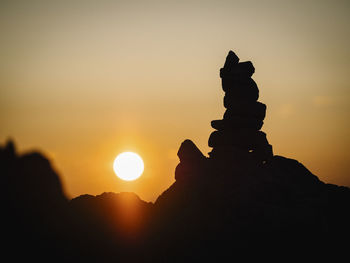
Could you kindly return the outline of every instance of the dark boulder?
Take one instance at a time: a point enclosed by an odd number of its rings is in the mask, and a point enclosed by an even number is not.
[[[259,90],[257,85],[254,80],[250,78],[231,77],[227,77],[222,79],[222,87],[223,91],[227,93],[229,92],[231,97],[232,96],[236,97],[236,99],[240,99],[245,100],[254,101],[258,100],[259,96]]]
[[[219,130],[233,130],[239,128],[245,128],[249,129],[260,130],[261,129],[263,125],[263,121],[260,120],[252,117],[233,116],[228,119],[219,120],[215,120],[211,121],[211,125],[214,129]]]
[[[222,70],[224,70],[228,72],[230,72],[230,70],[238,64],[239,60],[238,56],[231,50],[230,50],[225,60],[224,66]]]
[[[264,119],[266,115],[266,105],[260,102],[251,102],[239,100],[232,99],[231,100],[229,96],[225,95],[224,100],[224,105],[227,109],[225,113],[224,114],[224,119],[228,119],[231,117],[238,116],[249,117],[253,117],[260,120],[264,120]]]
[[[195,161],[201,160],[205,158],[205,157],[195,144],[190,140],[189,141],[188,139],[183,142],[182,143],[179,149],[177,154],[180,160],[180,162]]]
[[[229,148],[233,146],[249,150],[252,150],[260,146],[268,145],[268,142],[266,138],[266,134],[264,132],[247,129],[238,129],[240,130],[226,131],[216,131],[212,132],[209,138],[208,145],[211,147],[218,147]]]
[[[205,167],[204,162],[206,158],[193,142],[190,140],[185,140],[181,145],[178,151],[178,156],[180,160],[180,162],[177,166],[175,172],[175,179],[178,180],[182,180],[184,176],[187,178],[192,178],[190,177],[194,176],[199,173]]]
[[[250,77],[254,74],[255,70],[254,66],[253,66],[252,62],[248,61],[244,62],[242,62],[235,64],[231,63],[233,64],[230,66],[230,68],[225,67],[220,69],[220,76],[221,78],[232,77],[240,76],[240,77],[244,76],[245,77]]]

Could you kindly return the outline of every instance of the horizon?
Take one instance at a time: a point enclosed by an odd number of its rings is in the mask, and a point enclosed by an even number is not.
[[[263,128],[275,154],[297,160],[322,181],[350,187],[350,158],[348,154],[350,125],[349,121],[350,99],[348,75],[350,64],[349,3],[342,1],[329,1],[281,3],[277,1],[270,1],[266,4],[255,1],[248,2],[211,1],[161,2],[123,1],[111,2],[106,0],[94,5],[92,0],[79,5],[80,1],[55,3],[16,1],[2,2],[0,26],[3,32],[2,39],[0,70],[1,91],[0,96],[0,145],[12,138],[20,153],[37,150],[49,158],[60,177],[69,199],[84,194],[98,195],[104,192],[134,192],[143,200],[152,202],[175,181],[174,176],[175,168],[179,161],[176,154],[184,139],[191,139],[205,155],[209,152],[208,139],[212,130],[210,120],[221,119],[225,109],[219,71],[229,50],[236,52],[242,61],[252,61],[256,71],[253,77],[260,90],[260,101],[268,106]],[[129,150],[140,155],[144,161],[144,173],[138,180],[127,182],[118,179],[113,170],[113,161],[118,154]]]

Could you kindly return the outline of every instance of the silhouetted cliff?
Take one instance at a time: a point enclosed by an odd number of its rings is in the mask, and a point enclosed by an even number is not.
[[[162,227],[158,234],[160,245],[164,247],[162,251],[171,250],[176,246],[178,251],[184,246],[189,251],[200,251],[204,247],[217,248],[221,251],[231,251],[240,248],[265,248],[271,242],[276,250],[280,245],[285,248],[290,248],[291,243],[296,247],[302,244],[309,247],[338,242],[350,232],[349,222],[350,216],[350,189],[322,182],[299,162],[279,156],[275,156],[266,164],[254,167],[249,164],[240,166],[228,164],[225,168],[211,159],[199,155],[196,146],[187,140],[181,146],[179,152],[180,163],[176,169],[176,182],[159,197],[155,203],[156,225]],[[185,155],[198,157],[196,161],[189,161],[184,158]],[[173,238],[167,240],[168,235]]]
[[[37,261],[66,262],[77,261],[94,262],[119,261],[188,261],[214,255],[227,256],[239,253],[242,248],[249,249],[266,248],[266,244],[281,244],[286,250],[297,239],[297,246],[306,241],[310,247],[314,244],[336,242],[349,233],[350,208],[350,188],[323,183],[297,161],[275,155],[269,164],[262,167],[234,167],[224,169],[202,154],[191,141],[186,140],[179,149],[180,162],[176,170],[176,182],[159,197],[154,204],[142,201],[134,193],[106,193],[96,196],[84,195],[69,201],[63,194],[61,185],[58,177],[51,167],[48,160],[38,153],[27,154],[22,156],[16,155],[12,142],[0,149],[0,156],[4,186],[4,239],[6,243],[5,250],[13,260],[33,259]]]

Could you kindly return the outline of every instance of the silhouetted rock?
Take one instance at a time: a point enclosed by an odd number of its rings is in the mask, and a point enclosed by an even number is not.
[[[220,69],[220,76],[221,78],[230,77],[234,75],[244,76],[251,77],[255,71],[255,69],[253,65],[250,61],[244,62],[240,62],[239,64],[239,59],[236,54],[232,51],[229,51],[224,64],[224,67]]]
[[[260,131],[265,115],[266,105],[238,97],[226,103],[227,111],[226,118],[210,122],[215,130],[210,136],[208,143],[213,149],[206,158],[192,141],[184,140],[177,153],[180,161],[175,171],[175,182],[159,196],[154,204],[143,201],[134,193],[104,193],[100,195],[83,195],[70,200],[65,197],[59,177],[45,157],[38,153],[18,154],[12,141],[0,148],[1,177],[3,181],[3,238],[5,242],[3,258],[10,256],[11,262],[33,261],[38,262],[182,262],[205,261],[223,262],[236,260],[241,252],[257,255],[262,260],[284,251],[282,260],[291,255],[298,255],[298,260],[305,259],[305,252],[311,253],[313,261],[317,255],[324,255],[323,247],[329,250],[332,245],[336,245],[338,255],[343,241],[350,233],[350,188],[323,183],[300,163],[294,160],[274,155],[264,132]],[[221,78],[250,78],[255,69],[250,62],[240,64],[238,57],[230,50],[221,73]]]
[[[180,162],[183,162],[200,161],[205,158],[205,157],[197,147],[191,140],[185,140],[181,145],[179,149],[177,154],[180,160]]]
[[[234,52],[230,50],[225,60],[224,67],[221,69],[222,73],[222,74],[226,74],[226,73],[231,71],[231,69],[235,67],[239,62],[239,58],[238,57]]]
[[[266,113],[266,105],[256,101],[259,97],[259,91],[257,85],[251,77],[256,70],[251,62],[242,62],[238,63],[239,59],[231,50],[226,58],[224,66],[220,71],[220,76],[222,79],[222,87],[225,92],[224,101],[224,105],[227,109],[224,114],[222,121],[216,120],[211,123],[213,128],[218,130],[211,134],[208,142],[209,146],[215,148],[209,153],[210,158],[217,159],[223,158],[223,155],[233,154],[235,158],[241,154],[241,158],[247,162],[256,163],[265,163],[273,157],[272,147],[268,142],[264,133],[257,131],[261,129]],[[250,152],[242,152],[236,149],[245,149]],[[226,158],[231,160],[233,158]]]
[[[223,90],[227,93],[227,96],[231,98],[229,99],[239,100],[254,101],[258,100],[259,96],[259,91],[257,85],[254,80],[250,78],[246,78],[239,76],[232,76],[230,77],[226,77],[222,79],[222,86]]]
[[[270,160],[273,155],[272,150],[272,146],[268,142],[266,138],[266,134],[264,132],[258,131],[251,129],[238,129],[234,130],[215,131],[210,135],[208,143],[209,146],[215,148],[209,153],[211,158],[218,159],[231,159],[230,156],[233,156],[235,159],[243,161],[250,161],[252,164],[258,162],[266,162]]]
[[[243,128],[241,129],[248,128],[254,129],[256,130],[260,130],[263,125],[263,121],[259,120],[255,118],[250,118],[239,116],[233,116],[229,118],[231,119],[215,120],[211,121],[211,125],[214,129],[219,130],[233,130],[239,128]]]
[[[10,141],[7,141],[4,147],[1,152],[2,158],[4,159],[8,159],[9,162],[11,159],[15,159],[16,152],[14,142],[12,140],[8,140]]]
[[[254,71],[251,63],[246,63],[247,71],[237,71],[239,58],[230,50],[224,66],[220,73],[225,94],[224,105],[227,109],[223,120],[215,120],[210,123],[215,130],[210,136],[208,143],[213,149],[209,154],[209,158],[202,159],[202,163],[199,167],[196,162],[186,163],[191,169],[182,169],[182,159],[176,170],[176,182],[160,196],[155,203],[155,226],[156,246],[161,248],[163,257],[176,250],[176,261],[188,260],[187,255],[200,255],[201,260],[212,254],[229,255],[228,250],[237,252],[240,248],[259,249],[286,249],[291,246],[297,248],[304,243],[309,249],[320,241],[324,242],[329,238],[339,239],[339,233],[350,233],[350,227],[346,221],[350,219],[350,189],[328,185],[322,182],[297,161],[278,156],[273,156],[272,147],[266,139],[266,134],[260,131],[266,111],[266,105],[255,101],[258,97],[242,95],[252,86],[241,84],[249,80]],[[210,249],[210,253],[203,252],[203,248]],[[337,216],[341,226],[335,224]],[[191,144],[191,149],[199,150]]]
[[[36,153],[30,153],[22,155],[17,155],[13,142],[9,141],[4,148],[0,148],[0,157],[1,177],[3,181],[3,201],[5,209],[2,218],[4,228],[2,233],[4,240],[7,240],[4,251],[11,254],[12,261],[22,260],[22,256],[26,256],[26,258],[35,257],[37,261],[43,260],[48,254],[52,260],[65,260],[67,255],[61,252],[65,250],[65,243],[72,239],[68,232],[71,226],[68,222],[69,213],[67,210],[68,201],[63,193],[61,183],[57,174],[52,168],[48,160],[40,154]],[[74,259],[74,252],[70,256]],[[11,247],[10,244],[16,244]]]
[[[224,147],[229,148],[233,146],[244,149],[250,150],[260,146],[263,146],[268,144],[265,133],[261,131],[257,131],[249,129],[238,129],[233,131],[215,131],[210,135],[208,143],[209,147]]]
[[[328,238],[335,236],[339,238],[338,234],[350,232],[346,220],[350,219],[350,209],[348,205],[350,201],[350,188],[335,189],[322,182],[302,165],[296,161],[278,156],[274,156],[266,165],[254,166],[241,160],[242,163],[222,162],[217,166],[218,162],[207,159],[207,169],[196,176],[198,180],[189,184],[183,184],[175,183],[157,199],[155,206],[157,218],[157,224],[165,227],[157,234],[164,254],[169,253],[173,250],[180,251],[185,248],[186,252],[182,256],[193,253],[204,247],[213,251],[234,251],[242,247],[254,249],[263,247],[273,242],[275,249],[280,245],[285,248],[292,245],[296,248],[305,242],[310,247],[319,241],[326,242]],[[340,215],[339,222],[341,226],[334,224],[336,215]],[[334,193],[339,193],[338,200],[333,199]],[[330,206],[337,210],[330,213]],[[172,227],[168,229],[169,221]],[[170,241],[165,236],[171,236]],[[185,179],[187,174],[182,174]]]
[[[228,109],[224,114],[224,119],[229,119],[233,117],[241,116],[248,117],[252,117],[260,120],[264,120],[266,113],[266,105],[262,103],[258,102],[235,101],[228,102],[225,100],[226,96],[225,95],[224,102],[224,106]]]
[[[187,179],[198,174],[204,169],[205,169],[205,165],[204,160],[205,162],[206,158],[197,147],[191,140],[185,140],[181,145],[178,151],[178,156],[180,160],[180,162],[177,166],[175,172],[175,179],[178,180],[182,180],[183,176],[181,175],[186,174]]]
[[[139,234],[151,212],[152,205],[141,200],[135,194],[128,194],[112,195],[104,194],[100,197],[86,196],[79,198],[86,206],[82,205],[77,201],[70,203],[64,194],[60,180],[50,163],[43,155],[35,152],[22,155],[17,155],[13,142],[8,142],[4,147],[0,147],[0,159],[1,175],[3,182],[3,197],[4,209],[2,215],[3,230],[2,237],[7,242],[3,246],[4,252],[3,257],[9,256],[12,262],[19,262],[35,260],[35,262],[104,262],[116,260],[134,259],[139,257],[128,255],[134,241],[135,233]],[[90,215],[84,208],[89,207]],[[97,205],[99,209],[93,210]],[[129,220],[132,217],[134,221]]]

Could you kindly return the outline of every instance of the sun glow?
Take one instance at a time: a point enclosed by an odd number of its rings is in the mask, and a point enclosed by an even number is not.
[[[119,154],[114,161],[113,168],[113,169],[116,174],[120,179],[128,181],[132,181],[135,180],[141,176],[144,170],[144,164],[142,159],[138,154],[131,152],[126,152]]]

